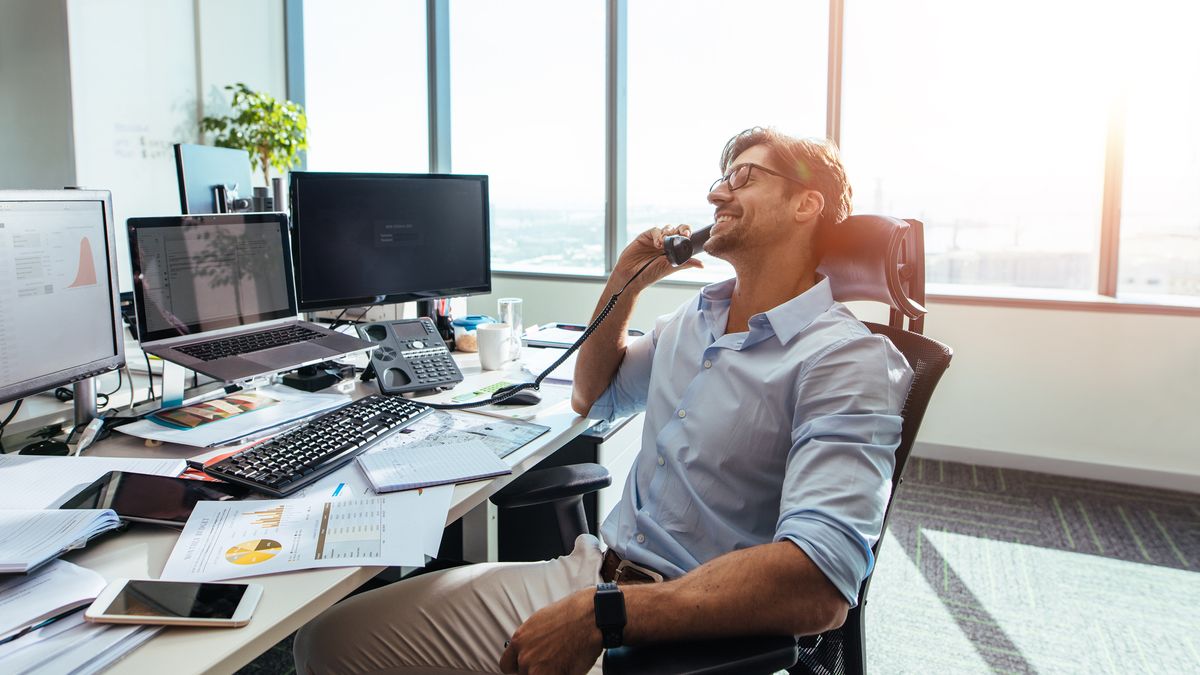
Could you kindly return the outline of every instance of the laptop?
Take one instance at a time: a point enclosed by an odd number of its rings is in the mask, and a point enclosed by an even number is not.
[[[287,217],[281,213],[230,214],[132,218],[128,220],[138,334],[143,351],[217,379],[232,382],[312,364],[373,348],[373,343],[298,319]]]

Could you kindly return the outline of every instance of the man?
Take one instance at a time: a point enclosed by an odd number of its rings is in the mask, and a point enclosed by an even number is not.
[[[595,538],[582,535],[571,555],[543,563],[478,565],[429,574],[344,601],[301,632],[296,648],[298,672],[495,672],[531,673],[595,672],[603,644],[595,607],[597,582],[612,580],[614,567],[636,566],[617,581],[641,580],[657,574],[670,580],[662,583],[623,583],[620,598],[606,592],[604,605],[623,602],[628,623],[607,640],[627,644],[753,634],[814,634],[841,625],[873,563],[870,548],[879,535],[900,435],[900,411],[912,375],[907,363],[886,339],[872,335],[830,295],[829,283],[817,276],[819,234],[848,216],[851,191],[835,149],[825,142],[792,138],[756,127],[732,138],[721,155],[722,176],[709,190],[716,221],[704,250],[733,264],[736,278],[703,288],[698,297],[658,321],[652,334],[626,344],[627,321],[641,291],[673,271],[662,255],[663,236],[691,231],[687,226],[653,229],[640,235],[622,253],[601,300],[630,284],[605,322],[580,349],[572,401],[576,412],[600,419],[646,409],[643,444],[620,503],[603,525],[604,554]]]

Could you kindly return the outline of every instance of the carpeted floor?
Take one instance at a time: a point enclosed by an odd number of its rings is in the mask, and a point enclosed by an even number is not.
[[[866,616],[868,664],[871,673],[1125,673],[1129,672],[1200,673],[1200,495],[915,458],[899,491],[870,592]]]
[[[896,673],[1125,673],[1129,672],[1200,673],[1200,495],[1018,471],[913,458],[898,494],[870,590],[866,617],[868,668],[872,675]],[[293,673],[290,637],[240,671],[249,674]]]

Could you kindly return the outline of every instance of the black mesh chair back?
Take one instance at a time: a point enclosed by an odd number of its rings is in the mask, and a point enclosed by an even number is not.
[[[936,340],[908,331],[879,324],[864,322],[873,333],[885,335],[907,359],[914,374],[901,414],[902,420],[901,441],[897,449],[891,494],[879,538],[872,550],[877,559],[887,527],[895,495],[929,402],[937,385],[951,360],[953,350]],[[859,594],[859,604],[848,613],[846,622],[840,627],[815,637],[800,640],[799,663],[789,672],[822,675],[848,675],[865,673],[865,629],[864,620],[871,575],[862,584]]]

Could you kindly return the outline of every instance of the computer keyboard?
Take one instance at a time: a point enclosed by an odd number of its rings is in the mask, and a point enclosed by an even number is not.
[[[314,418],[306,424],[206,467],[205,473],[222,480],[243,485],[272,496],[285,496],[335,470],[365,450],[432,412],[432,408],[408,399],[371,395]]]
[[[177,347],[178,351],[203,361],[210,361],[222,358],[255,352],[275,347],[306,341],[321,337],[321,333],[300,325],[291,325],[258,332],[243,334]]]

